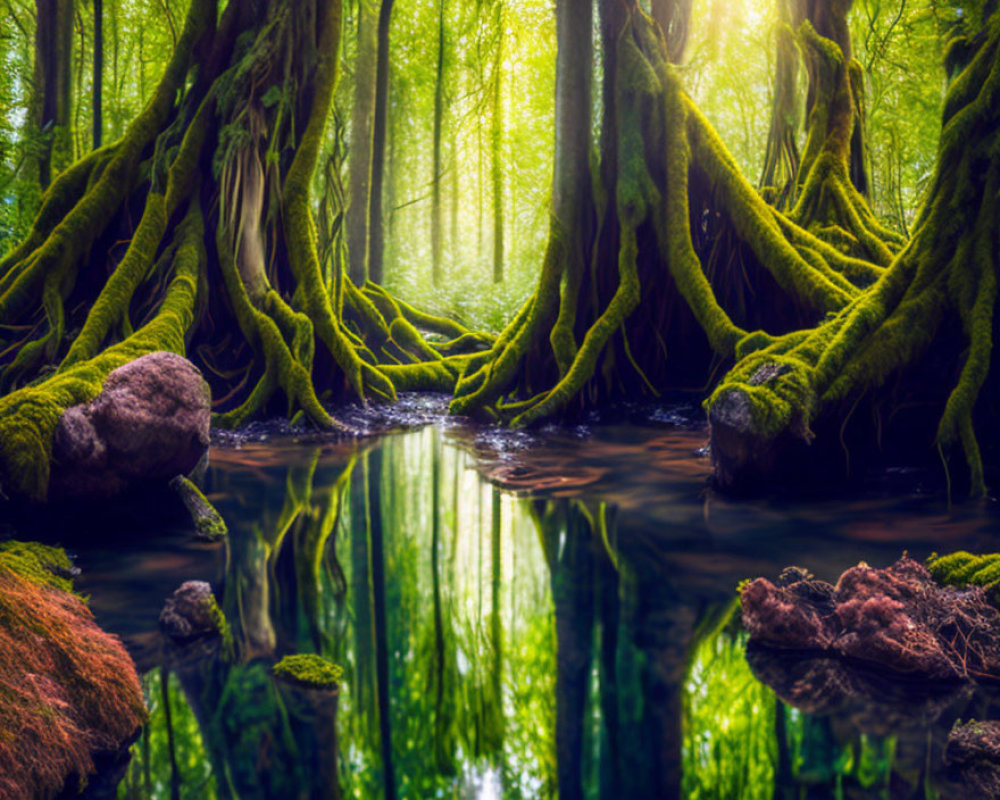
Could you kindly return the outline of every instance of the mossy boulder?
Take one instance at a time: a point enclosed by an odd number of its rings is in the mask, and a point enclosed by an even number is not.
[[[74,795],[93,780],[99,765],[120,762],[146,716],[136,668],[119,640],[98,628],[84,601],[70,590],[71,564],[62,551],[38,545],[9,542],[0,546],[0,797],[12,800]]]
[[[195,468],[208,448],[211,407],[210,391],[200,372],[185,358],[170,352],[155,352],[132,361],[110,373],[100,394],[91,402],[71,407],[60,418],[54,434],[50,497],[106,498],[143,484],[164,483]]]

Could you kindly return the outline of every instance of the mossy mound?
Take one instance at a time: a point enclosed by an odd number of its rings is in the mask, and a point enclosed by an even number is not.
[[[306,688],[334,691],[338,691],[343,672],[341,667],[320,656],[313,654],[296,654],[285,657],[273,667],[272,671],[275,677]]]
[[[975,555],[965,551],[960,551],[942,556],[934,554],[927,561],[927,568],[936,581],[945,585],[960,587],[975,586],[983,589],[994,604],[1000,599],[1000,554]]]
[[[142,693],[134,665],[119,640],[99,629],[84,601],[70,590],[71,562],[62,551],[40,545],[8,541],[0,546],[0,798],[46,798],[80,790],[95,771],[95,755],[119,753],[134,735],[145,717]]]

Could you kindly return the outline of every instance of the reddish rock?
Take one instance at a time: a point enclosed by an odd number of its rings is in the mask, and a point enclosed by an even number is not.
[[[51,497],[100,498],[111,497],[137,485],[167,481],[194,468],[208,448],[210,419],[210,390],[200,373],[189,361],[173,353],[159,352],[144,356],[113,371],[106,380],[101,394],[89,403],[68,409],[60,419],[53,441],[53,466],[50,493]]]
[[[743,619],[752,640],[773,647],[802,650],[827,651],[897,673],[935,680],[1000,678],[1000,612],[990,605],[981,588],[958,589],[938,586],[923,566],[905,557],[886,569],[874,569],[863,563],[844,572],[835,589],[800,570],[785,570],[777,587],[763,578],[749,583],[742,592]]]
[[[806,650],[810,649],[825,650],[830,647],[837,632],[828,617],[824,618],[817,608],[789,589],[776,586],[766,579],[758,578],[746,586],[742,593],[743,623],[753,638],[775,647]]]

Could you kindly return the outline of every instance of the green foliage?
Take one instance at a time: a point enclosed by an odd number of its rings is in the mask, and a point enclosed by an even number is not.
[[[751,672],[745,656],[745,637],[723,631],[704,639],[695,649],[685,688],[685,704],[683,766],[683,796],[691,800],[769,800],[775,796],[775,766],[778,757],[774,718],[776,713],[784,713],[784,709],[770,688],[758,682]]]
[[[221,793],[213,775],[211,761],[197,717],[182,689],[176,673],[155,669],[142,676],[143,691],[149,716],[139,739],[132,747],[131,758],[124,778],[118,786],[117,800],[168,800],[179,796],[179,800],[215,800]],[[172,790],[172,761],[177,764],[178,796]],[[169,727],[168,722],[167,702],[169,706]]]

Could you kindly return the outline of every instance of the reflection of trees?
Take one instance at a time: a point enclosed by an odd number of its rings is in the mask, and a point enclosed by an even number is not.
[[[863,796],[870,792],[883,791],[895,799],[914,800],[930,796],[964,797],[973,795],[959,783],[963,776],[948,773],[943,757],[948,734],[957,719],[997,719],[994,692],[959,683],[936,684],[896,678],[837,658],[794,656],[751,645],[746,655],[755,675],[774,690],[791,712],[779,707],[778,717],[784,724],[782,743],[787,746],[789,766],[779,782],[780,796],[797,797],[804,791],[817,798]]]
[[[424,797],[502,777],[508,797],[538,797],[539,786],[551,786],[548,759],[538,759],[552,741],[549,719],[551,656],[549,598],[525,575],[542,571],[513,535],[531,544],[529,520],[516,532],[502,496],[481,484],[457,451],[442,449],[433,431],[412,437],[391,438],[341,458],[317,450],[291,468],[268,465],[248,476],[232,469],[213,475],[213,493],[229,498],[220,506],[231,526],[221,604],[232,629],[235,646],[231,659],[213,641],[174,650],[168,663],[174,723],[169,728],[179,756],[180,796],[211,796],[201,781],[192,787],[191,752],[209,763],[219,797],[334,796],[339,786],[344,796]],[[345,667],[344,687],[335,710],[320,696],[274,681],[269,669],[281,656],[294,652],[317,652]],[[145,758],[137,746],[131,783],[141,787],[145,771],[168,797],[171,771],[168,757]],[[167,728],[160,703],[146,740],[167,753]],[[197,741],[179,730],[177,718],[196,720]],[[338,718],[340,754],[332,749],[334,710]],[[509,635],[519,644],[508,658],[503,646]]]
[[[342,657],[345,616],[333,599],[344,594],[346,581],[331,544],[341,523],[354,460],[339,466],[331,480],[317,475],[320,452],[317,448],[303,464],[288,469],[282,482],[272,486],[255,481],[252,488],[234,485],[223,487],[247,508],[243,526],[228,538],[222,607],[233,633],[234,649],[223,649],[218,639],[168,647],[162,680],[157,681],[163,698],[158,707],[169,756],[201,748],[214,776],[214,789],[219,797],[338,797],[337,694],[273,679],[270,668],[284,655],[296,652],[314,652],[336,661]],[[181,707],[197,721],[198,743],[189,734],[182,742],[177,725],[177,687],[184,693]],[[197,787],[171,779],[171,796],[210,797],[201,780]],[[134,772],[151,772],[148,746],[138,752]],[[156,735],[158,718],[155,714],[149,729]]]
[[[616,512],[602,504],[565,500],[534,500],[532,510],[551,575],[557,641],[556,696],[556,741],[560,798],[681,797],[684,732],[684,686],[695,647],[702,638],[717,631],[719,620],[731,606],[701,597],[682,586],[682,577],[666,571],[652,543],[644,537],[618,537]]]
[[[222,604],[237,643],[233,659],[212,648],[175,652],[170,685],[183,690],[221,797],[336,793],[367,797],[475,796],[474,787],[493,782],[504,798],[561,798],[680,797],[685,759],[685,685],[698,644],[716,635],[724,604],[688,583],[688,576],[666,566],[663,545],[628,529],[612,507],[569,500],[517,501],[482,483],[459,450],[442,447],[435,430],[382,440],[363,451],[317,450],[303,462],[243,479],[233,470],[213,477],[231,528]],[[332,727],[333,708],[319,696],[301,696],[270,678],[270,665],[290,652],[316,652],[344,666],[344,686],[336,707],[339,741]],[[188,741],[176,735],[183,796],[199,796],[188,785]],[[170,771],[163,761],[159,778],[167,786]],[[766,736],[774,737],[775,717],[770,714]]]

